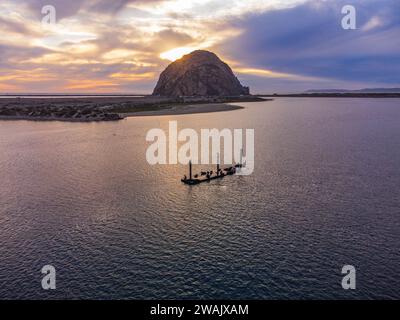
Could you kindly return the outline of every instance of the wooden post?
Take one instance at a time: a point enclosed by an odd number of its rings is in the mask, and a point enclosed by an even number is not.
[[[220,163],[219,165],[220,159],[220,155],[218,152],[217,157],[217,175],[219,175]]]

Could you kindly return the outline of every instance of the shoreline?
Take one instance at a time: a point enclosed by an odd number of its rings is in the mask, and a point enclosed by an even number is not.
[[[183,115],[194,114],[213,113],[240,110],[244,109],[244,107],[221,103],[211,103],[207,104],[176,105],[175,105],[156,110],[116,113],[120,118],[112,121],[117,121],[132,117],[166,116]],[[28,121],[51,121],[72,122],[76,123],[93,122],[108,122],[112,120],[100,119],[95,117],[85,118],[70,118],[51,116],[53,117],[35,117],[22,115],[8,116],[4,116],[0,115],[0,120],[11,121],[17,121],[21,120]]]
[[[244,109],[244,107],[222,103],[205,103],[203,104],[174,105],[167,107],[163,109],[156,110],[142,111],[122,113],[117,113],[123,118],[134,117],[161,116],[184,115],[191,114],[195,114],[210,113],[232,111]]]
[[[110,120],[91,118],[78,119],[74,118],[56,117],[42,117],[20,116],[1,116],[0,114],[0,121],[27,121],[48,122],[54,121],[67,122],[79,123],[92,122],[105,122],[123,120],[123,118],[120,119]]]
[[[400,93],[303,93],[299,94],[262,94],[258,95],[259,97],[272,98],[277,98],[281,97],[288,98],[400,98]]]
[[[193,114],[219,112],[239,110],[244,108],[233,104],[234,103],[247,102],[268,101],[273,99],[263,99],[255,96],[235,97],[187,97],[179,98],[157,97],[143,97],[129,98],[125,97],[113,98],[108,97],[84,98],[68,98],[64,99],[56,98],[45,99],[29,98],[20,99],[16,98],[8,98],[0,99],[0,120],[17,121],[17,120],[36,121],[88,122],[118,121],[128,117],[149,116],[159,116]]]

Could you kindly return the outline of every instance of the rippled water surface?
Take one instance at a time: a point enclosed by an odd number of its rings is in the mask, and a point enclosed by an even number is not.
[[[120,122],[98,123],[81,123],[0,121],[0,298],[120,298],[143,299],[198,298],[269,299],[400,298],[400,166],[400,99],[307,99],[281,98],[271,102],[243,104],[244,110],[219,113],[175,116],[132,118]],[[178,120],[178,128],[254,128],[256,137],[255,173],[251,176],[233,177],[193,187],[182,185],[179,179],[187,170],[181,165],[150,167],[145,158],[147,130],[158,127],[167,129],[169,120]],[[341,288],[341,269],[346,263],[357,267],[357,290],[349,292]],[[40,269],[48,263],[57,268],[57,290],[42,291]]]

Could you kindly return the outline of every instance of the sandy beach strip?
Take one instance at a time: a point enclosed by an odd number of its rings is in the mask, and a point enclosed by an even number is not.
[[[192,114],[205,113],[220,112],[238,110],[245,108],[240,106],[235,105],[220,103],[209,103],[207,104],[203,104],[181,105],[174,105],[158,110],[140,111],[136,112],[124,113],[118,113],[122,117],[128,117],[151,116],[156,116],[179,115]]]
[[[121,119],[129,117],[167,116],[192,114],[209,113],[231,111],[244,109],[244,107],[229,104],[219,103],[212,103],[208,104],[177,105],[175,105],[162,107],[161,109],[153,110],[149,107],[150,111],[136,111],[124,113],[114,112],[121,117]],[[4,116],[0,116],[0,120],[17,120],[40,121],[52,121],[75,122],[98,122],[105,121],[98,118],[88,117],[90,118],[71,118],[51,116],[47,117],[34,117],[26,115]]]

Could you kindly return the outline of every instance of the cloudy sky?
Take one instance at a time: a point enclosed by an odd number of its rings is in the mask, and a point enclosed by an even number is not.
[[[365,87],[400,87],[400,0],[158,0],[0,0],[0,93],[22,92],[47,93],[151,93],[161,71],[174,59],[194,49],[206,49],[214,52],[230,65],[243,84],[250,85],[253,93],[296,92],[309,89],[334,88],[355,89]],[[349,4],[355,6],[357,15],[357,30],[343,30],[341,23],[343,6]],[[56,9],[56,25],[42,25],[42,8],[46,5],[53,5]]]

